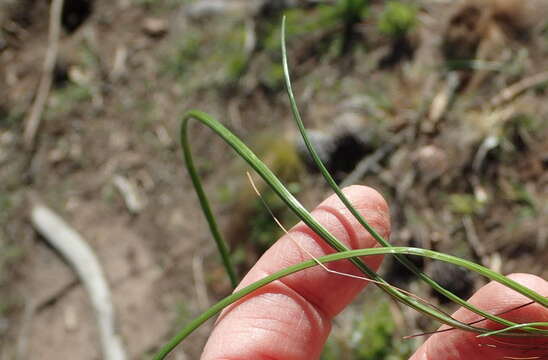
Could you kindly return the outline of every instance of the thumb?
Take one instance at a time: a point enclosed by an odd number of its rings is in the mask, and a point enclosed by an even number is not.
[[[528,359],[548,359],[548,341],[546,337],[510,337],[506,336],[480,337],[473,333],[460,330],[453,330],[433,335],[421,346],[410,360],[440,359],[455,360]],[[474,294],[470,300],[473,305],[492,314],[503,313],[509,310],[530,302],[528,298],[496,282],[491,282],[483,287]],[[500,316],[511,321],[520,323],[548,321],[548,309],[539,304],[535,303],[509,312]],[[509,277],[525,286],[543,295],[548,295],[548,282],[536,276],[527,274],[514,274]],[[453,316],[458,320],[467,323],[477,320],[480,316],[468,310],[460,308]],[[490,321],[483,321],[475,325],[494,329],[501,328]]]

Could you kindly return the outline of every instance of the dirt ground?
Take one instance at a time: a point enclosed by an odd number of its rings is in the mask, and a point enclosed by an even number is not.
[[[28,215],[37,199],[56,211],[87,240],[99,258],[111,287],[119,331],[132,359],[149,358],[177,329],[230,290],[181,158],[178,135],[181,114],[192,107],[210,113],[252,144],[285,181],[298,184],[298,196],[309,208],[329,192],[317,174],[307,170],[306,158],[296,159],[299,148],[279,74],[280,54],[270,28],[278,25],[280,11],[274,6],[260,6],[261,1],[90,0],[66,1],[53,83],[33,146],[25,146],[24,134],[28,113],[36,94],[48,41],[49,0],[5,0],[0,6],[0,359],[101,359],[98,335],[89,299],[71,267],[33,228]],[[403,37],[383,35],[377,28],[384,4],[372,0],[370,14],[356,26],[352,50],[337,54],[340,27],[314,28],[304,20],[301,30],[290,27],[289,48],[296,93],[305,121],[326,143],[325,157],[338,179],[377,187],[392,206],[393,244],[428,247],[466,257],[503,272],[529,272],[548,278],[548,104],[546,100],[548,77],[548,7],[539,0],[536,7],[508,0],[446,2],[415,0],[417,23]],[[193,150],[219,220],[237,254],[240,272],[244,272],[268,245],[277,231],[257,207],[245,179],[245,168],[209,130],[194,124],[191,129]],[[175,352],[174,359],[197,359],[211,325],[206,325]],[[117,177],[127,180],[135,190],[141,206],[131,212],[116,183]],[[295,17],[309,12],[312,20],[318,10],[306,1],[286,2]],[[402,311],[410,328],[403,333],[423,331],[431,326]],[[388,260],[384,272],[396,282],[410,283]],[[373,159],[361,173],[353,170],[365,159]],[[283,209],[274,208],[282,218],[294,221]],[[427,262],[425,270],[436,273],[435,266]],[[476,279],[469,288],[482,284]]]

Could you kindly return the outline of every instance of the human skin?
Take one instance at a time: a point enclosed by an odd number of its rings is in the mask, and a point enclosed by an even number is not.
[[[220,316],[202,354],[201,360],[274,359],[286,360],[318,359],[331,328],[332,319],[347,306],[366,285],[366,281],[329,273],[319,267],[314,267],[280,279],[263,287],[224,310]],[[548,359],[548,338],[477,338],[475,334],[457,330],[432,335],[412,356],[412,360],[438,359],[465,360],[515,359]],[[239,284],[239,289],[283,268],[310,259],[309,253],[316,257],[334,252],[328,245],[304,224],[299,223],[273,245],[259,260]],[[313,216],[336,237],[350,248],[368,248],[377,246],[376,242],[349,212],[336,196],[331,196],[320,204],[313,212]],[[390,231],[389,211],[385,200],[373,189],[362,186],[352,186],[343,191],[354,206],[383,237],[388,238]],[[498,313],[514,308],[527,302],[523,296],[497,283],[489,283],[478,291],[469,301],[490,313]],[[503,315],[508,319],[518,322],[548,321],[548,310],[540,305],[534,304]],[[544,295],[548,295],[548,283],[539,277],[526,274],[513,274],[513,279]],[[348,260],[328,265],[331,269],[350,274],[361,275]],[[479,316],[461,308],[455,314],[455,318],[465,322],[475,321]],[[382,255],[362,258],[370,268],[377,269],[382,261]],[[476,326],[496,327],[485,321]]]

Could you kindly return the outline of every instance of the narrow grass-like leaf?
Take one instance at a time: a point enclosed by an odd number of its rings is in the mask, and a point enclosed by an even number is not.
[[[210,128],[233,148],[263,179],[301,220],[320,236],[337,251],[348,251],[346,247],[318,222],[314,218],[286,188],[265,164],[238,138],[219,122],[202,112],[191,110],[183,118],[181,136],[186,138],[189,120],[194,118]],[[454,319],[443,312],[422,303],[390,286],[381,284],[387,284],[384,279],[365,265],[360,258],[349,258],[353,263],[387,293],[403,303],[442,323],[454,327],[475,332],[475,328]],[[190,150],[187,145],[184,149],[186,158],[191,158]],[[506,326],[513,326],[515,323],[501,319]],[[188,144],[188,139],[184,138],[182,142]],[[196,172],[196,181],[200,181]],[[476,312],[482,312],[476,308]]]
[[[478,337],[485,337],[507,333],[513,331],[511,330],[516,330],[528,327],[542,327],[547,328],[548,326],[548,322],[531,322],[533,323],[528,323],[518,324],[501,329],[484,333],[477,336]]]
[[[361,215],[352,205],[343,193],[322,162],[308,138],[305,127],[300,115],[292,89],[287,58],[287,53],[285,37],[285,28],[286,18],[282,18],[281,37],[282,56],[284,76],[287,91],[293,116],[309,153],[328,184],[351,213],[379,244],[386,247],[390,247],[392,245],[382,237]],[[477,308],[472,305],[441,286],[426,274],[420,270],[404,256],[396,256],[397,260],[405,266],[434,289],[445,296],[452,301],[468,309],[493,321],[508,326],[512,326],[512,323],[504,319],[487,313]],[[402,293],[389,288],[383,287],[390,295],[424,313],[429,314],[424,304],[408,304],[408,298],[402,297]],[[339,252],[341,250],[335,247]]]
[[[212,235],[215,241],[225,269],[230,279],[232,288],[236,288],[238,281],[235,268],[231,260],[227,243],[222,236],[219,230],[213,214],[210,207],[209,202],[203,188],[198,174],[196,170],[190,149],[187,132],[188,130],[187,126],[181,126],[181,144],[187,170],[191,179],[202,209],[208,223]]]
[[[264,163],[238,138],[219,122],[203,112],[192,110],[185,115],[182,122],[181,137],[186,137],[180,141],[188,145],[187,132],[188,121],[193,118],[199,121],[210,128],[231,146],[263,179],[298,217],[316,233],[324,239],[331,246],[338,251],[347,251],[349,249],[337,239],[312,217],[312,216],[288,190]],[[388,286],[379,285],[391,295],[408,305],[443,323],[456,327],[467,329],[468,325],[457,321],[445,314],[420,303],[416,300]],[[365,265],[361,259],[357,258],[349,259],[366,275],[376,281],[381,283],[386,282],[379,275]],[[187,159],[192,157],[189,147],[187,145],[183,150]],[[196,176],[196,181],[199,183],[198,173],[194,172]],[[207,204],[207,199],[205,194],[203,194],[205,201]],[[510,323],[507,325],[514,325],[514,323]]]
[[[396,254],[416,255],[446,262],[469,269],[492,280],[496,281],[512,289],[545,306],[548,306],[548,299],[516,282],[489,269],[470,261],[453,256],[429,250],[406,247],[384,247],[378,248],[360,249],[335,253],[290,266],[266,277],[224,298],[197,317],[178,333],[155,355],[154,360],[164,359],[177,345],[202,324],[214,316],[226,307],[248,295],[259,288],[283,277],[315,266],[319,263],[326,263],[365,256]],[[505,336],[548,336],[548,330],[540,329],[531,326],[545,326],[547,323],[533,323],[529,324],[515,324],[515,329],[529,330],[529,333],[519,332],[500,332]],[[480,334],[492,333],[491,330],[478,327],[468,326],[471,330]]]
[[[226,244],[219,232],[198,174],[194,166],[190,149],[187,130],[190,119],[196,119],[210,128],[233,148],[263,179],[298,217],[338,252],[324,257],[289,267],[256,282],[222,300],[193,321],[160,350],[154,359],[162,359],[181,341],[205,321],[230,304],[262,286],[283,276],[317,265],[317,261],[325,262],[348,259],[365,274],[379,285],[387,293],[403,303],[451,327],[475,332],[481,334],[492,333],[491,330],[479,328],[456,320],[429,304],[425,304],[387,284],[380,276],[366,266],[358,256],[385,254],[394,254],[402,262],[413,270],[432,287],[454,301],[484,317],[507,326],[500,334],[509,336],[548,335],[548,330],[537,328],[533,326],[545,326],[546,323],[517,324],[487,313],[474,307],[437,284],[425,274],[416,269],[403,255],[418,255],[449,262],[469,269],[501,283],[548,308],[548,299],[504,276],[469,261],[423,249],[393,247],[377,233],[353,207],[334,181],[319,159],[308,139],[292,92],[288,69],[285,42],[285,18],[282,28],[282,44],[284,75],[293,114],[309,151],[329,184],[341,200],[358,220],[384,248],[370,249],[362,249],[350,251],[337,239],[311,216],[311,215],[286,188],[270,170],[246,145],[219,122],[200,111],[191,111],[184,115],[181,131],[181,139],[184,155],[190,175],[209,225],[216,242],[233,285],[237,282]],[[511,332],[517,329],[522,331]]]

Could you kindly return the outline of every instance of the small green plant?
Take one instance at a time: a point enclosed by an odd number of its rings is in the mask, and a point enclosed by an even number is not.
[[[349,53],[352,49],[358,37],[357,29],[356,28],[368,14],[369,10],[369,0],[339,0],[333,11],[332,16],[333,19],[338,19],[343,26],[342,39],[340,53],[342,55]]]
[[[23,254],[23,249],[19,246],[17,244],[13,244],[3,243],[4,240],[0,239],[0,286],[4,285],[4,284],[7,279],[7,272],[5,271],[8,266],[15,263],[20,259]],[[1,232],[0,236],[4,236]]]
[[[415,26],[417,21],[416,17],[417,11],[416,7],[399,1],[388,1],[379,19],[378,26],[380,32],[392,37],[396,38],[405,36]]]
[[[301,9],[291,9],[287,11],[285,15],[288,20],[287,35],[290,39],[312,34],[316,34],[317,38],[313,40],[313,47],[327,54],[332,50],[337,56],[342,56],[350,52],[356,44],[359,37],[358,25],[362,23],[369,14],[370,5],[368,0],[337,0],[334,4],[322,5],[312,12]],[[277,51],[280,38],[279,25],[277,21],[268,25],[265,29],[262,42],[265,48],[273,51]]]
[[[474,195],[468,194],[453,194],[449,196],[449,206],[452,211],[457,214],[462,215],[476,215],[480,213],[483,209],[483,205]]]
[[[363,314],[363,318],[358,321],[355,327],[355,336],[352,341],[355,346],[356,359],[364,360],[383,359],[393,351],[392,346],[392,335],[395,329],[395,325],[392,318],[387,302],[379,302],[373,309],[369,309]]]
[[[192,3],[195,0],[132,0],[136,5],[141,6],[151,11],[160,13],[161,12],[174,9],[182,4]]]
[[[184,84],[186,88],[203,88],[206,84],[227,85],[234,85],[246,73],[249,63],[249,54],[246,53],[245,44],[246,30],[245,26],[237,22],[228,22],[215,25],[223,30],[216,29],[226,34],[222,41],[212,41],[210,32],[195,32],[189,31],[174,44],[166,53],[161,72],[163,75],[167,75]],[[188,73],[198,71],[208,74],[195,83],[188,83]]]
[[[260,78],[263,84],[268,88],[273,91],[278,91],[283,89],[283,71],[282,67],[278,64],[272,63],[267,70],[262,74],[261,74]]]
[[[369,8],[369,0],[339,0],[335,6],[334,15],[342,19],[345,24],[354,24],[359,22],[368,14]]]
[[[191,319],[191,312],[190,310],[185,303],[177,303],[175,307],[175,311],[176,315],[174,321],[174,327],[179,327],[183,325]]]
[[[320,23],[325,27],[342,26],[342,31],[338,32],[341,34],[341,38],[339,54],[344,55],[350,52],[353,48],[359,36],[357,29],[357,26],[369,15],[369,0],[338,0],[335,5],[324,10]]]
[[[20,200],[6,192],[0,191],[0,288],[9,280],[10,272],[6,270],[12,265],[16,263],[23,255],[23,248],[17,243],[11,240],[8,240],[5,232],[6,226],[10,220],[10,213]],[[6,305],[9,300],[8,298],[4,299],[0,299],[0,308],[1,309],[2,305]],[[2,311],[0,309],[0,315],[1,315]]]
[[[200,48],[203,41],[198,35],[190,33],[183,37],[180,43],[176,45],[174,52],[167,57],[163,66],[164,72],[169,74],[177,78],[183,78],[190,69],[194,62],[200,59]]]
[[[412,342],[394,338],[393,334],[396,330],[396,325],[392,317],[388,303],[376,298],[374,303],[368,303],[364,304],[362,313],[357,315],[354,321],[351,333],[343,332],[343,334],[332,334],[327,343],[322,354],[321,360],[403,360],[408,359],[411,354],[413,349]]]
[[[52,92],[50,103],[51,106],[48,108],[46,113],[48,117],[58,117],[63,116],[76,109],[78,105],[90,101],[92,98],[93,90],[90,84],[81,84],[70,82],[67,85]]]
[[[240,77],[244,75],[247,69],[248,63],[248,59],[242,51],[240,53],[236,53],[227,61],[226,72],[227,79],[229,82],[233,82],[237,81]]]
[[[307,148],[329,185],[349,211],[382,247],[365,249],[350,250],[320,224],[313,217],[281,182],[275,174],[238,138],[221,123],[202,112],[193,110],[184,115],[181,130],[181,142],[186,165],[213,236],[217,244],[224,265],[234,287],[238,282],[228,247],[219,231],[191,154],[188,135],[188,125],[190,120],[196,120],[208,127],[226,142],[251,166],[294,213],[320,237],[337,252],[288,267],[265,277],[237,291],[223,299],[196,318],[177,334],[156,354],[155,359],[162,359],[199,326],[229,305],[267,284],[280,278],[305,269],[325,263],[344,259],[348,259],[365,275],[388,295],[405,305],[451,327],[472,332],[482,336],[490,336],[494,334],[508,336],[548,336],[547,322],[538,322],[523,324],[517,324],[479,309],[441,286],[413,265],[405,255],[416,255],[446,262],[471,270],[478,274],[503,284],[544,307],[548,307],[548,298],[512,280],[476,263],[449,255],[424,249],[404,247],[394,247],[378,233],[371,226],[350,203],[320,160],[315,150],[311,145],[296,105],[289,76],[284,35],[285,17],[282,26],[282,53],[284,77],[293,115]],[[388,284],[381,276],[367,266],[359,257],[390,253],[429,286],[453,302],[477,314],[484,319],[488,319],[502,325],[502,329],[495,332],[474,323],[464,323],[456,320],[437,307]],[[380,349],[385,343],[382,334],[390,329],[388,325],[376,326],[374,330],[381,332],[374,349]]]

